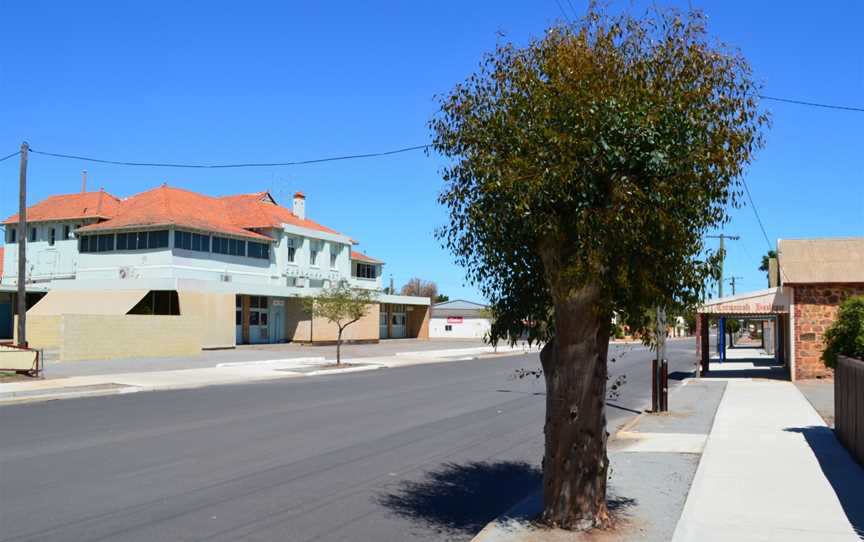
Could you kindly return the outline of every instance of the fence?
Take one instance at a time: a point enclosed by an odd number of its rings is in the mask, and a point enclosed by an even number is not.
[[[847,357],[839,356],[834,378],[835,394],[835,432],[840,441],[860,464],[864,465],[864,361]]]

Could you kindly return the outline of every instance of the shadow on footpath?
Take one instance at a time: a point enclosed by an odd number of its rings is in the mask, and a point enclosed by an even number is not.
[[[542,470],[523,462],[472,462],[465,464],[446,463],[440,469],[427,473],[423,480],[402,482],[396,491],[379,497],[377,502],[400,516],[445,531],[476,535],[486,524],[542,486]]]
[[[812,426],[800,428],[786,428],[785,431],[802,434],[816,457],[824,475],[830,483],[840,502],[846,516],[859,538],[864,540],[864,468],[857,463],[836,437],[832,429],[822,426]]]

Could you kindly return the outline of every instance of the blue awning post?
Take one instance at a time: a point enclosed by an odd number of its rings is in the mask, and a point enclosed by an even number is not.
[[[720,317],[718,327],[718,338],[719,356],[720,362],[724,362],[726,357],[725,344],[725,329],[726,317]]]

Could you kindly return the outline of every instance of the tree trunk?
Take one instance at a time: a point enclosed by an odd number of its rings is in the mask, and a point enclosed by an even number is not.
[[[608,346],[611,313],[600,309],[600,288],[588,286],[556,302],[556,338],[544,346],[540,354],[547,390],[545,433],[545,454],[543,462],[544,510],[542,518],[545,523],[566,529],[580,530],[609,527],[611,523],[606,501],[608,461],[606,450],[607,439],[605,409]]]
[[[343,331],[341,328],[338,330],[337,341],[337,366],[341,366],[341,353],[342,331]]]

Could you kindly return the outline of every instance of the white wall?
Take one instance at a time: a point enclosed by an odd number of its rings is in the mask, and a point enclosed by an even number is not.
[[[482,338],[489,331],[491,324],[489,319],[483,318],[463,318],[461,323],[451,322],[449,324],[446,317],[434,317],[430,319],[429,334],[430,338]],[[451,326],[451,331],[445,331],[447,325]]]
[[[56,278],[73,278],[77,270],[78,260],[77,241],[71,233],[76,227],[82,225],[82,221],[59,221],[55,222],[33,223],[29,224],[26,232],[28,257],[27,276],[30,281],[46,281]],[[6,240],[2,279],[3,284],[16,284],[18,269],[18,241],[22,233],[17,231],[17,225],[6,225]],[[16,230],[16,243],[9,243],[11,229]],[[36,228],[36,241],[30,241],[30,228]],[[64,226],[70,227],[70,238],[63,238]],[[52,246],[49,241],[52,227],[55,233],[55,241]]]

